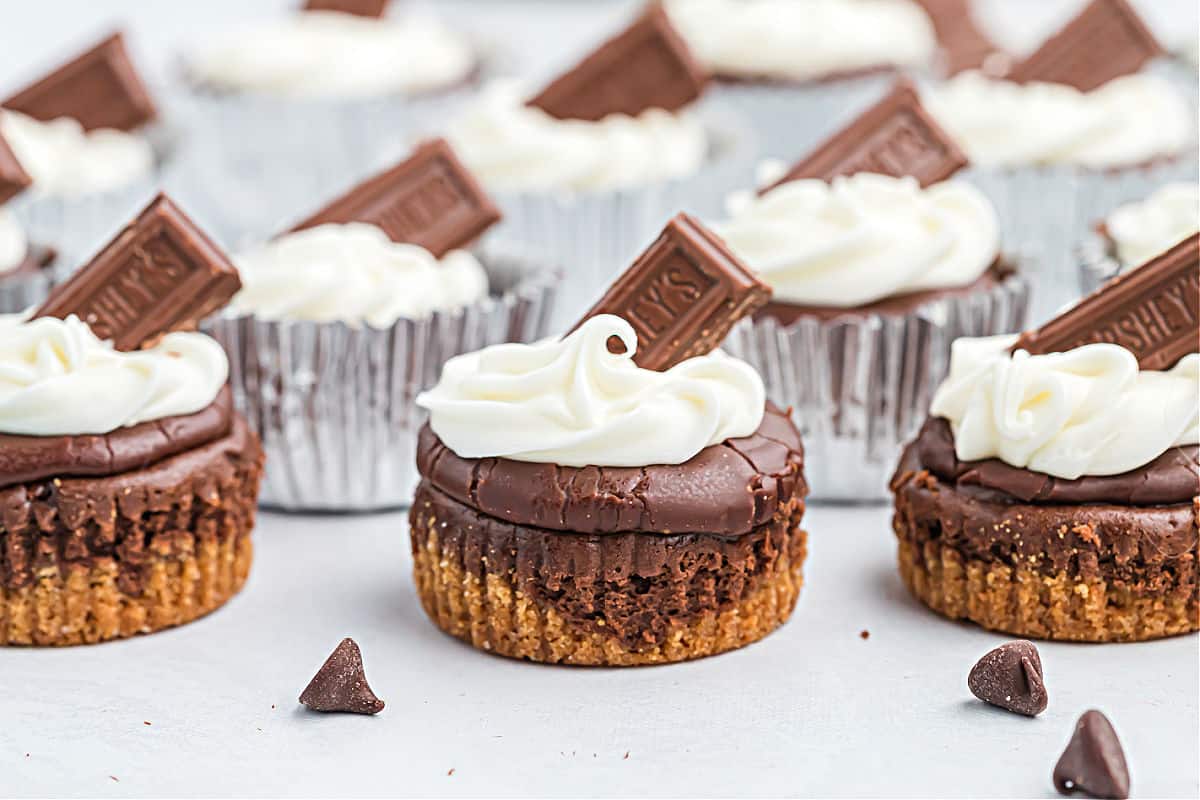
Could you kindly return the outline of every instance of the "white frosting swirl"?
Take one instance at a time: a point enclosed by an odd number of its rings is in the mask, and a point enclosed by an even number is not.
[[[1,315],[0,320],[0,433],[37,436],[104,434],[126,426],[199,411],[212,404],[228,377],[228,358],[219,343],[200,333],[169,333],[155,347],[133,352],[116,352],[109,342],[99,340],[87,325],[72,315],[65,320],[42,318],[26,321],[25,315]]]
[[[1140,165],[1181,152],[1192,138],[1193,124],[1185,100],[1167,80],[1151,74],[1134,74],[1121,77],[1085,94],[1069,86],[1045,83],[1020,84],[988,78],[977,72],[964,72],[942,85],[929,88],[922,99],[928,109],[962,145],[973,163],[988,166],[1017,166],[1043,164],[1069,164],[1099,169]]]
[[[1008,349],[1016,339],[1013,334],[975,339],[964,337],[953,342],[950,373],[933,398],[931,414],[948,419],[954,432],[956,453],[961,460],[997,458],[1012,466],[1068,479],[1120,474],[1149,463],[1173,446],[1200,443],[1200,354],[1187,355],[1168,371],[1140,371],[1134,354],[1116,344],[1093,343],[1063,353],[1032,356],[1022,350],[1010,355]]]
[[[708,446],[753,433],[762,422],[765,398],[762,380],[748,364],[718,352],[689,359],[662,373],[637,367],[632,359],[636,346],[636,333],[627,322],[613,315],[597,315],[563,339],[548,339],[535,344],[502,344],[448,360],[438,385],[418,397],[418,404],[430,411],[430,426],[446,445],[463,458],[501,457],[520,461],[554,463],[563,466],[642,466],[684,463]],[[609,352],[606,342],[615,335],[626,345],[623,355]]]
[[[963,287],[978,279],[999,256],[997,213],[984,195],[968,183],[952,180],[921,189],[916,179],[861,173],[831,181],[801,180],[784,183],[760,197],[747,191],[729,197],[730,219],[713,226],[729,247],[772,286],[774,299],[786,302],[845,308],[868,304],[888,297],[922,290]]]
[[[76,120],[64,117],[44,122],[14,111],[0,109],[0,131],[23,167],[33,180],[32,193],[62,197],[73,197],[121,189],[151,174],[155,167],[155,153],[149,141],[139,134],[113,129],[84,130]]]
[[[487,274],[474,256],[465,251],[450,251],[440,261],[421,246],[393,242],[380,227],[359,222],[343,225],[329,224],[289,233],[234,258],[244,286],[231,302],[232,311],[264,318],[335,322],[387,327],[402,318],[421,319],[436,311],[456,309],[488,296]]]
[[[1125,266],[1139,266],[1200,230],[1200,185],[1193,183],[1174,183],[1165,185],[1145,199],[1119,207],[1108,216],[1105,222],[1106,232],[1115,245],[1118,258]]]
[[[400,20],[378,19],[335,12],[316,11],[291,14],[268,24],[239,31],[194,54],[188,61],[188,71],[195,80],[213,87],[235,91],[253,91],[291,97],[373,97],[396,93],[416,93],[447,88],[467,80],[477,64],[472,45],[435,19],[417,14]]]
[[[502,82],[489,85],[471,108],[452,124],[447,137],[471,170],[493,190],[507,191],[597,190],[629,188],[692,175],[703,165],[707,151],[707,135],[702,121],[690,111],[669,112],[661,109],[648,109],[636,117],[616,113],[598,121],[559,120],[539,109],[524,104],[528,96],[516,83]]]
[[[932,62],[937,44],[933,26],[923,9],[908,0],[670,0],[666,9],[698,58],[717,74],[795,80],[808,80],[883,66],[921,66]]]
[[[4,208],[0,208],[0,276],[15,269],[23,263],[28,251],[28,242],[22,228],[13,214]]]

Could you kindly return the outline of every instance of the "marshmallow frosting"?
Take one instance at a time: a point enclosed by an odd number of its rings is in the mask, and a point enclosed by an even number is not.
[[[440,261],[421,246],[393,242],[382,229],[366,223],[328,224],[290,233],[234,257],[244,287],[229,304],[233,313],[250,314],[265,319],[289,319],[387,327],[402,318],[421,319],[437,311],[456,309],[485,298],[488,292],[487,274],[476,258],[466,251],[450,251]]]
[[[1190,142],[1194,127],[1184,99],[1166,79],[1148,73],[1122,76],[1086,94],[1066,85],[1039,83],[1020,84],[990,78],[973,71],[961,73],[942,85],[929,88],[922,98],[926,107],[966,151],[972,163],[985,166],[1015,166],[1065,164],[1100,169],[1140,165],[1181,152]]]
[[[23,263],[28,251],[28,242],[21,226],[12,212],[0,207],[0,276],[17,268]]]
[[[1160,254],[1200,229],[1200,185],[1192,183],[1172,183],[1164,186],[1143,200],[1123,205],[1112,212],[1105,221],[1105,231],[1115,246],[1117,257],[1124,266],[1137,266]]]
[[[629,467],[684,463],[705,448],[731,438],[751,435],[761,424],[765,406],[764,386],[758,374],[746,363],[717,352],[689,359],[663,372],[642,369],[632,361],[638,339],[627,321],[613,315],[596,315],[563,339],[548,339],[535,344],[501,344],[448,360],[438,385],[418,397],[418,404],[429,410],[431,428],[449,448],[463,458],[497,457],[571,467],[596,466]],[[608,351],[609,337],[618,337],[626,349],[620,355]]]
[[[0,130],[22,166],[34,181],[30,193],[61,197],[73,197],[122,189],[152,174],[155,168],[155,153],[149,141],[141,134],[112,129],[85,131],[76,120],[65,117],[44,122],[11,110],[0,110]]]
[[[700,117],[686,109],[675,112],[651,108],[635,117],[616,113],[598,121],[561,120],[524,103],[528,96],[517,83],[504,81],[489,85],[471,108],[451,125],[447,138],[472,172],[492,190],[505,191],[603,190],[629,188],[692,175],[703,165],[708,150],[707,135]]]
[[[1200,354],[1187,355],[1168,371],[1139,370],[1136,356],[1121,346],[1105,343],[1088,344],[1063,353],[1032,355],[1022,350],[1008,353],[1017,336],[956,339],[952,347],[950,373],[934,396],[930,412],[951,422],[958,459],[966,461],[997,458],[1012,466],[1067,479],[1121,474],[1149,463],[1174,446],[1200,444]]]
[[[973,283],[996,261],[1000,250],[996,210],[981,192],[966,182],[951,180],[922,189],[914,178],[862,173],[829,181],[800,180],[784,183],[760,196],[744,191],[728,198],[729,219],[713,226],[729,247],[772,286],[774,300],[796,304],[849,308],[916,291],[961,287]]]
[[[910,0],[679,0],[667,0],[667,11],[699,59],[714,72],[724,75],[801,81],[885,66],[922,66],[931,63],[938,45],[932,23],[922,8]]]
[[[373,97],[397,93],[411,94],[447,88],[467,80],[477,65],[472,45],[433,18],[416,14],[398,20],[369,18],[332,11],[310,11],[290,14],[271,23],[239,31],[192,55],[187,64],[191,77],[206,86],[232,91],[254,91],[290,97],[335,98]]]
[[[198,412],[212,404],[227,379],[229,367],[226,353],[216,341],[200,333],[169,333],[153,348],[132,352],[117,352],[108,341],[102,341],[77,317],[25,319],[25,315],[1,315],[0,320],[0,434],[43,436],[103,434],[139,423]]]

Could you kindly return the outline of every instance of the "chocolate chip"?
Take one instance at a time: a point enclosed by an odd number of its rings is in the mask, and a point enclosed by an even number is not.
[[[1110,721],[1098,710],[1089,710],[1082,715],[1076,724],[1073,737],[1057,763],[1053,772],[1053,781],[1060,794],[1069,795],[1075,792],[1082,792],[1090,797],[1123,800],[1129,797],[1130,779],[1122,747]]]
[[[359,647],[351,638],[345,638],[327,659],[300,696],[299,702],[313,710],[325,712],[345,712],[365,714],[375,714],[383,710],[385,703],[376,696],[367,683]]]
[[[1045,710],[1048,700],[1039,652],[1032,642],[1020,640],[1003,644],[984,655],[969,672],[968,685],[974,695],[985,702],[1026,716],[1035,716]]]

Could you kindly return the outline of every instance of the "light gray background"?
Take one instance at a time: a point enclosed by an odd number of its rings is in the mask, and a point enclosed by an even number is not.
[[[1049,773],[1080,712],[1096,706],[1111,717],[1127,748],[1135,797],[1194,797],[1200,794],[1197,636],[1131,646],[1041,645],[1051,699],[1049,710],[1033,721],[986,707],[970,698],[964,679],[975,659],[1004,638],[933,616],[908,596],[896,575],[888,509],[816,507],[805,518],[811,534],[806,586],[793,621],[765,641],[742,651],[690,664],[633,670],[547,668],[489,657],[444,636],[425,620],[413,592],[404,515],[333,517],[260,516],[255,569],[244,592],[218,614],[180,629],[126,642],[62,650],[0,649],[0,794],[96,796],[303,795],[990,796],[1054,796]],[[262,15],[292,3],[239,0],[0,0],[0,92],[122,19],[142,62],[162,77],[174,48],[250,14]],[[619,21],[628,2],[439,2],[431,3],[462,24],[509,45],[521,70],[544,74]],[[376,718],[308,714],[294,700],[333,646],[346,634],[360,641],[371,682],[389,706]],[[1075,0],[992,0],[983,9],[1004,43],[1025,48],[1080,4]],[[1198,5],[1191,0],[1139,2],[1168,44],[1195,37]]]

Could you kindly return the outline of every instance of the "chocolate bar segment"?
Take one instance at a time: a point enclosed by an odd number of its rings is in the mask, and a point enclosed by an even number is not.
[[[681,213],[671,220],[658,238],[610,288],[597,304],[583,318],[610,313],[628,321],[637,333],[638,345],[634,360],[642,368],[663,371],[688,358],[709,353],[721,343],[736,322],[766,304],[772,291],[717,238],[691,216]]]
[[[994,56],[1004,54],[979,26],[972,13],[971,0],[917,0],[931,20],[940,48],[941,65],[946,75],[954,75],[964,70],[981,68]]]
[[[153,100],[131,62],[121,33],[115,33],[97,45],[6,100],[0,105],[43,121],[64,117],[74,118],[86,129],[109,128],[132,130],[154,119],[157,113]]]
[[[371,18],[381,18],[389,4],[389,0],[305,0],[304,11],[333,11]]]
[[[830,180],[837,176],[868,172],[894,176],[914,176],[923,187],[945,180],[968,163],[966,156],[953,140],[921,105],[916,89],[910,81],[901,79],[887,96],[821,145],[810,155],[792,167],[780,180],[761,190],[760,195],[781,184],[800,179]]]
[[[1,134],[0,137],[0,206],[7,202],[26,188],[31,185],[32,180],[17,160],[15,155]]]
[[[1135,72],[1148,61],[1164,54],[1164,50],[1127,0],[1092,0],[1082,12],[1026,59],[1015,66],[1007,77],[1016,82],[1040,81],[1069,85],[1083,91],[1090,91],[1117,77]]]
[[[301,230],[323,224],[361,222],[377,225],[394,241],[420,245],[440,259],[447,251],[468,245],[501,218],[500,212],[442,138],[421,143],[405,161],[355,187],[323,209],[297,225],[293,230]]]
[[[651,107],[674,111],[701,97],[708,78],[707,73],[694,57],[660,5],[653,3],[633,25],[600,46],[575,67],[555,80],[527,103],[559,119],[599,120],[611,114],[637,115]]]
[[[164,195],[159,195],[140,215],[67,282],[56,288],[34,316],[64,318],[72,313],[88,323],[98,337],[112,340],[118,350],[137,350],[171,331],[189,328],[224,305],[242,286],[236,269],[214,243]]]
[[[1035,331],[1024,333],[1012,349],[1023,349],[1033,354],[1062,352],[1087,344],[1099,342],[1115,343],[1133,352],[1143,370],[1167,370],[1186,354],[1200,352],[1200,234],[1194,234],[1169,250],[1141,266],[1110,281],[1073,307]]]

